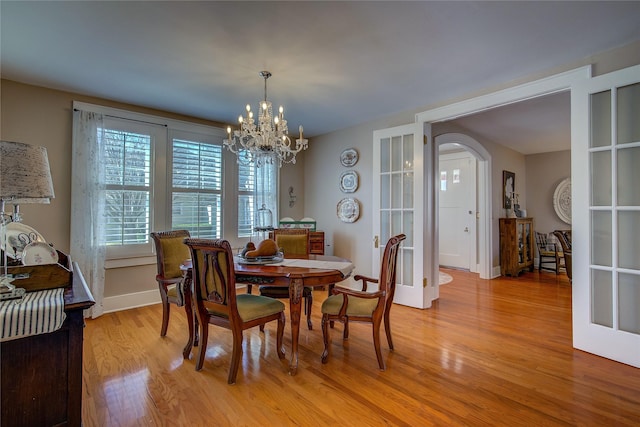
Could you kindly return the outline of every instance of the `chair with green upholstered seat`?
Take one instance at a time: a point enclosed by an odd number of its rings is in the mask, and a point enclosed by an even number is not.
[[[389,349],[393,350],[389,315],[393,300],[396,284],[396,265],[400,243],[407,237],[403,234],[389,238],[384,250],[381,263],[380,275],[378,279],[357,275],[353,279],[362,281],[362,291],[338,287],[334,287],[332,291],[333,295],[327,298],[322,305],[322,324],[324,347],[322,355],[322,363],[327,363],[330,350],[329,324],[334,321],[341,321],[344,325],[343,339],[348,339],[349,331],[349,322],[360,322],[371,323],[373,328],[373,341],[380,370],[386,370],[380,346],[380,328],[383,317]],[[374,292],[367,292],[367,283],[378,283],[378,290]]]
[[[310,235],[308,229],[291,229],[283,228],[273,230],[273,238],[279,248],[283,253],[285,258],[307,257],[310,252]],[[281,287],[264,285],[259,287],[260,295],[275,298],[289,298],[289,290],[285,287]],[[311,311],[313,300],[313,288],[304,286],[303,290],[304,306],[307,319],[308,329],[312,331]]]
[[[227,240],[195,239],[188,238],[184,241],[191,250],[193,290],[196,315],[200,325],[200,348],[195,370],[202,370],[207,347],[209,323],[232,330],[233,337],[232,357],[228,377],[228,384],[234,384],[242,356],[243,330],[256,326],[262,326],[273,320],[277,320],[276,353],[280,359],[284,359],[283,335],[285,322],[284,305],[280,300],[257,295],[245,294],[236,295],[236,282],[233,256],[230,244]]]
[[[154,241],[157,261],[157,273],[156,277],[159,287],[163,309],[163,316],[160,336],[165,336],[167,331],[170,314],[170,304],[175,304],[180,307],[184,305],[183,291],[181,287],[183,276],[180,266],[186,259],[190,258],[189,248],[184,243],[184,238],[191,236],[188,230],[172,230],[174,231],[151,232],[150,234]]]

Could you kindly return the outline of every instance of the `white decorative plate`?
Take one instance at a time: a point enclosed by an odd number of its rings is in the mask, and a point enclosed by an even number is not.
[[[359,177],[356,171],[346,171],[341,174],[340,179],[340,188],[342,192],[347,193],[352,193],[356,191],[359,185]]]
[[[571,215],[571,207],[572,203],[571,196],[571,178],[566,178],[560,182],[556,188],[554,193],[553,200],[554,209],[559,218],[565,223],[570,224],[572,220]]]
[[[351,223],[357,221],[359,217],[360,213],[360,206],[358,200],[354,198],[344,198],[338,203],[337,208],[337,215],[342,222]]]
[[[358,152],[353,148],[348,148],[350,149],[346,149],[341,153],[340,157],[340,161],[343,166],[348,167],[354,166],[357,163],[358,159]]]
[[[22,264],[26,266],[31,265],[56,264],[58,261],[58,254],[55,249],[45,242],[35,241],[25,246],[25,247],[22,253]]]
[[[24,248],[29,244],[33,242],[41,242],[45,243],[45,240],[40,233],[31,227],[18,222],[12,222],[7,224],[5,229],[6,237],[5,239],[0,239],[0,246],[6,253],[8,257],[15,259],[22,255]]]

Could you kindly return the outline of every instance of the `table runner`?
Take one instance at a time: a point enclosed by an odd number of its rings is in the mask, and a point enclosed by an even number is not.
[[[64,310],[64,288],[58,288],[49,290],[27,293],[22,300],[8,300],[0,303],[0,341],[7,341],[34,335],[52,332],[60,328],[66,317]]]
[[[284,259],[283,261],[268,265],[275,266],[284,266],[293,267],[310,268],[323,269],[336,270],[340,271],[344,278],[346,278],[352,273],[354,266],[352,262],[329,261],[318,260],[296,259]]]

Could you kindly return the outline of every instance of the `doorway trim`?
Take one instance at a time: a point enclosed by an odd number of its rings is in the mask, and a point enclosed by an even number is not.
[[[446,133],[435,137],[436,150],[440,145],[448,143],[454,143],[462,146],[476,158],[477,162],[477,196],[478,204],[477,211],[479,215],[477,234],[477,245],[479,253],[477,255],[478,263],[477,268],[480,279],[489,279],[497,277],[492,274],[491,261],[492,236],[491,229],[491,212],[492,208],[491,197],[491,155],[479,142],[465,134],[457,133]],[[439,212],[439,198],[436,199],[436,212]]]
[[[443,121],[451,120],[493,108],[568,90],[577,82],[590,79],[592,75],[592,65],[581,67],[531,82],[491,93],[452,104],[418,113],[415,116],[415,122],[420,123],[424,126]],[[499,263],[499,256],[493,256],[494,251],[492,246],[487,257],[486,264],[480,268],[481,270],[489,266],[492,271],[494,262]],[[425,218],[430,218],[437,221],[437,208],[434,212],[426,212]],[[425,194],[436,190],[428,187],[430,181],[425,179]],[[493,227],[490,225],[491,238],[489,240],[493,246],[494,234]],[[433,251],[439,252],[439,243],[436,239]],[[435,266],[425,266],[425,271],[439,267]],[[492,188],[488,187],[487,192],[492,193]],[[491,225],[494,220],[491,216]],[[483,253],[487,248],[482,248]],[[487,172],[491,175],[491,169]]]

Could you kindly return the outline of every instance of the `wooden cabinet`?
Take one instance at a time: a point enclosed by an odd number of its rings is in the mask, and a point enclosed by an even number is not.
[[[533,225],[533,218],[499,218],[500,236],[500,260],[501,274],[509,276],[518,276],[523,270],[528,269],[533,272],[534,265],[533,263],[535,254],[534,250]]]
[[[0,348],[1,426],[51,426],[55,425],[82,426],[82,378],[83,332],[84,323],[83,310],[94,304],[93,299],[81,274],[76,263],[73,263],[73,271],[72,284],[64,292],[66,318],[61,328],[53,332],[2,342]]]
[[[310,253],[318,255],[324,255],[325,251],[324,250],[324,232],[320,231],[314,231],[310,233]]]

